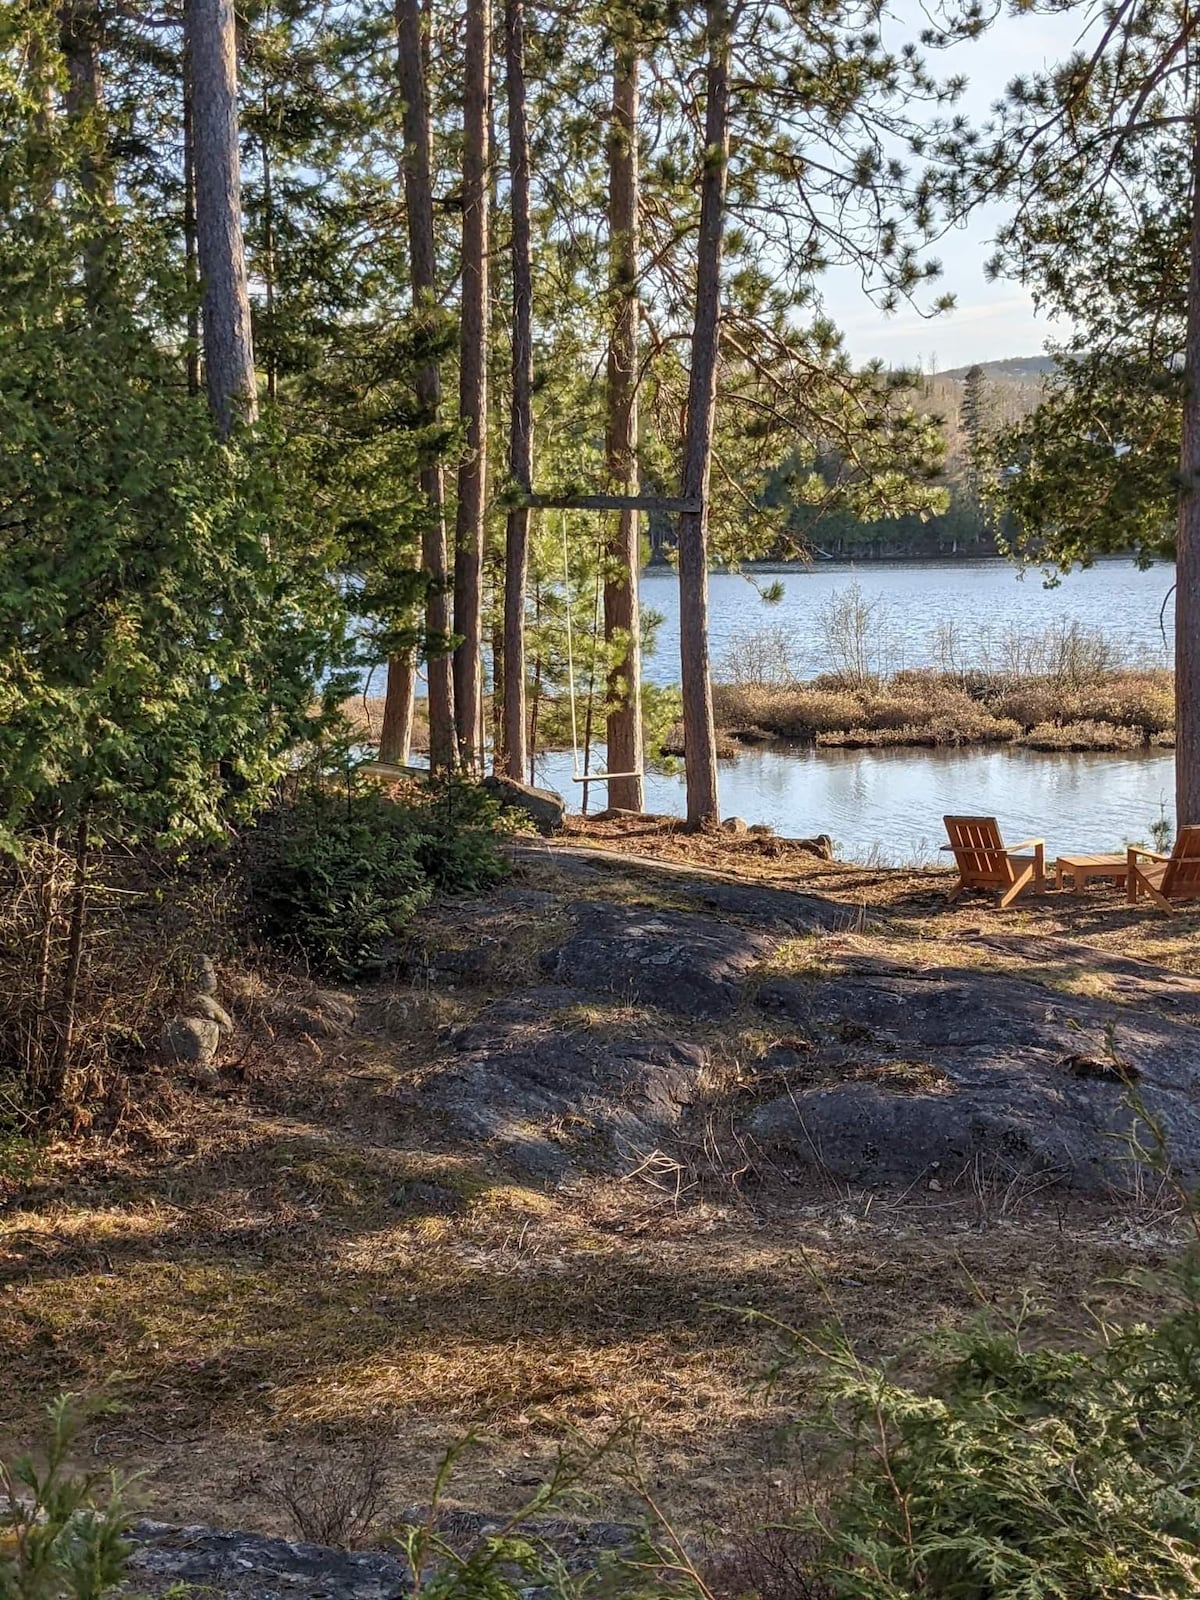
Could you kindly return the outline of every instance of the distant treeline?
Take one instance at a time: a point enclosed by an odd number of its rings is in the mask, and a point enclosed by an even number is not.
[[[832,449],[810,455],[792,451],[755,487],[746,486],[760,510],[773,516],[779,531],[774,543],[760,551],[760,558],[777,561],[831,558],[865,560],[961,558],[969,560],[998,554],[997,527],[981,504],[978,464],[982,444],[991,434],[1031,412],[1040,400],[1048,358],[1032,357],[936,374],[919,380],[913,403],[935,420],[945,444],[945,459],[934,486],[946,493],[947,505],[940,513],[863,519],[853,512],[855,467]],[[650,561],[664,562],[675,545],[674,518],[658,515],[650,519]]]
[[[975,500],[956,485],[950,485],[950,502],[945,512],[922,519],[914,515],[863,521],[848,511],[795,502],[788,508],[777,545],[764,556],[771,560],[836,558],[862,560],[961,558],[972,559],[998,554],[994,529],[987,526]],[[663,515],[650,518],[650,564],[665,563],[676,544],[674,518]]]

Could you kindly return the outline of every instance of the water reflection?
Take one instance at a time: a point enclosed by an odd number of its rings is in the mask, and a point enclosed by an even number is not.
[[[868,602],[879,603],[871,629],[880,671],[939,664],[937,638],[952,626],[960,659],[974,660],[1014,630],[1033,635],[1054,626],[1076,622],[1111,636],[1126,655],[1154,666],[1170,665],[1167,641],[1172,639],[1174,566],[1168,562],[1140,572],[1130,561],[1109,560],[1069,575],[1055,589],[1045,589],[1038,571],[1023,576],[1001,559],[975,562],[822,563],[756,580],[780,584],[783,594],[778,604],[765,604],[755,583],[740,574],[718,573],[710,575],[710,650],[717,678],[737,636],[760,629],[777,629],[786,635],[795,666],[804,677],[829,669],[828,653],[819,622],[820,609],[855,582]],[[641,575],[642,605],[664,616],[655,654],[645,662],[648,681],[667,686],[679,681],[678,582],[673,570],[654,569]]]
[[[1009,748],[957,750],[798,750],[760,747],[747,750],[720,766],[721,813],[773,825],[779,833],[798,837],[829,832],[844,859],[875,857],[892,863],[933,858],[945,838],[941,818],[947,813],[996,815],[1008,838],[1045,837],[1049,853],[1070,849],[1098,851],[1120,849],[1127,840],[1147,840],[1151,824],[1173,807],[1173,756],[1171,752],[1059,754]],[[647,809],[670,815],[685,814],[684,779],[679,775],[647,775]],[[560,752],[539,761],[539,781],[559,790],[574,811],[580,807],[579,785],[571,783],[572,757]],[[604,785],[595,785],[590,798],[593,812],[605,806]]]

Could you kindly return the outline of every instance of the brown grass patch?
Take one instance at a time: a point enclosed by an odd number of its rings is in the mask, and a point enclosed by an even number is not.
[[[1029,748],[1046,751],[1117,751],[1143,747],[1144,739],[1140,731],[1110,722],[1087,720],[1061,724],[1041,723],[1023,736],[1021,742]]]
[[[39,1407],[60,1388],[109,1389],[125,1408],[96,1424],[86,1444],[98,1460],[143,1469],[147,1509],[169,1518],[284,1529],[286,1521],[271,1493],[280,1458],[386,1438],[389,1507],[426,1499],[441,1451],[475,1425],[490,1433],[455,1492],[479,1509],[519,1505],[568,1428],[602,1432],[627,1413],[640,1415],[647,1468],[672,1512],[688,1520],[719,1507],[763,1470],[785,1411],[758,1386],[774,1337],[747,1309],[808,1330],[837,1314],[866,1355],[904,1352],[917,1333],[970,1316],[981,1293],[1004,1302],[1028,1287],[1069,1316],[1130,1265],[1162,1259],[1176,1238],[1171,1217],[1054,1198],[983,1173],[951,1193],[867,1194],[819,1178],[803,1188],[763,1170],[748,1194],[742,1150],[720,1146],[738,1098],[756,1093],[752,1062],[780,1040],[765,1017],[748,1012],[707,1033],[618,1004],[587,1004],[572,1022],[601,1029],[661,1026],[709,1044],[714,1065],[704,1085],[713,1148],[681,1153],[678,1185],[651,1168],[552,1188],[500,1168],[482,1149],[448,1136],[422,1102],[419,1085],[444,1068],[445,1031],[489,1000],[536,982],[547,914],[498,895],[479,905],[435,908],[422,926],[423,954],[493,939],[496,961],[478,981],[446,994],[426,981],[398,981],[361,992],[354,1031],[340,1038],[278,1037],[241,1078],[228,1072],[215,1092],[173,1084],[154,1122],[50,1148],[0,1212],[0,1347],[9,1381],[0,1394],[0,1450],[33,1436]],[[823,861],[783,840],[683,833],[665,822],[574,823],[570,837],[818,892],[873,915],[853,934],[794,942],[779,958],[789,971],[865,953],[918,965],[1043,971],[1074,984],[1089,970],[1077,955],[1054,958],[1056,938],[1105,953],[1132,952],[1191,969],[1198,921],[1128,912],[1118,896],[1044,896],[999,922],[985,904],[944,907],[949,872],[868,870]],[[585,893],[655,902],[665,888],[633,869],[614,868]],[[937,1062],[864,1063],[857,1070],[938,1093]],[[529,874],[535,889],[557,882],[553,849]],[[604,1514],[629,1510],[614,1489]],[[1011,947],[977,937],[1001,928]]]
[[[1126,749],[1170,736],[1174,720],[1172,675],[1165,671],[1111,671],[1080,680],[1063,676],[956,675],[924,669],[899,672],[888,681],[852,686],[827,677],[796,684],[715,684],[714,711],[719,728],[757,738],[764,735],[842,747],[934,746],[1007,742],[1032,734],[1024,741],[1040,749]]]

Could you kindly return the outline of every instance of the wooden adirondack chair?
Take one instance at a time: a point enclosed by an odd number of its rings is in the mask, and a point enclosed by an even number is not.
[[[1031,839],[1010,847],[1003,844],[996,818],[944,816],[950,843],[942,848],[953,852],[961,880],[948,899],[951,903],[968,889],[1000,891],[999,908],[1006,908],[1032,883],[1040,893],[1045,887],[1045,840]],[[1017,853],[1031,849],[1032,856]]]
[[[1181,827],[1170,856],[1132,846],[1128,848],[1127,900],[1134,904],[1142,893],[1170,914],[1174,909],[1172,901],[1200,898],[1200,826]]]

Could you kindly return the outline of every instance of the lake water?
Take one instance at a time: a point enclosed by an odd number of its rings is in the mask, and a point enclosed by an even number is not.
[[[896,864],[933,860],[945,838],[942,818],[945,813],[996,815],[1008,840],[1044,837],[1051,857],[1060,850],[1113,851],[1130,841],[1148,842],[1150,825],[1173,808],[1174,769],[1172,752],[1059,754],[1008,748],[843,750],[752,747],[718,766],[722,813],[773,826],[782,835],[804,837],[826,832],[834,838],[838,856],[847,860],[877,859]],[[571,753],[557,751],[538,761],[538,781],[562,793],[571,810],[579,810],[581,786],[573,782]],[[685,814],[684,775],[646,774],[646,808],[667,815]],[[589,808],[595,812],[606,805],[604,784],[591,785]]]
[[[1049,852],[1119,850],[1127,840],[1148,840],[1150,824],[1173,807],[1173,754],[1161,751],[1109,754],[1058,754],[1008,748],[847,750],[755,747],[720,765],[721,813],[771,825],[785,835],[831,834],[842,858],[902,862],[936,858],[945,813],[996,815],[1008,839],[1045,836]],[[1140,573],[1130,562],[1102,562],[1047,591],[1036,572],[1022,578],[1005,562],[873,563],[855,567],[833,562],[779,574],[713,574],[710,580],[710,643],[715,676],[746,634],[766,627],[780,630],[795,669],[812,676],[828,665],[820,612],[838,593],[857,582],[865,601],[877,603],[873,623],[879,667],[887,671],[938,663],[938,633],[953,622],[963,659],[998,650],[1009,630],[1034,632],[1072,621],[1110,637],[1127,656],[1149,665],[1169,665],[1173,620],[1169,594],[1175,571],[1167,564]],[[642,576],[642,605],[663,614],[656,653],[645,663],[648,680],[665,685],[679,682],[677,577],[672,571],[653,571]],[[650,774],[646,781],[648,809],[678,816],[685,812],[683,775]],[[558,752],[539,763],[539,780],[560,791],[577,811],[581,786],[572,783],[572,756]],[[784,591],[778,604],[765,605],[755,586],[778,582]],[[590,809],[604,808],[604,785],[591,789]]]
[[[1038,571],[1021,576],[1008,562],[994,560],[973,562],[820,563],[784,572],[716,573],[710,576],[710,649],[715,679],[729,675],[722,668],[748,634],[775,629],[787,642],[793,665],[800,676],[812,676],[828,668],[828,652],[821,620],[821,610],[855,583],[874,610],[867,639],[882,672],[939,664],[938,642],[952,624],[960,657],[971,661],[990,651],[995,655],[1013,631],[1033,633],[1071,622],[1108,635],[1128,656],[1148,665],[1168,665],[1171,657],[1173,564],[1161,564],[1142,572],[1127,561],[1106,561],[1068,575],[1057,588],[1046,589]],[[646,660],[646,680],[663,686],[679,682],[678,579],[673,569],[652,569],[641,576],[642,605],[662,615],[655,653]],[[771,605],[760,598],[760,589],[778,582],[783,598]]]

